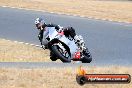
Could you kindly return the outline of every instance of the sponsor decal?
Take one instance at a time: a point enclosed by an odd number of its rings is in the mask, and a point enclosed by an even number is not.
[[[112,84],[110,83],[117,84],[121,83],[125,84],[126,83],[130,83],[131,79],[131,76],[128,74],[87,74],[85,70],[80,66],[78,70],[78,74],[76,76],[76,80],[79,85],[83,85],[87,83],[88,84],[93,83],[97,83],[102,84],[100,83],[108,84]]]

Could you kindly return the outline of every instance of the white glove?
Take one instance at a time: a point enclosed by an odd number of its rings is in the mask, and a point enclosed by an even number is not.
[[[42,47],[45,51],[45,45],[41,45],[41,49]]]
[[[75,43],[80,42],[80,39],[78,35],[77,35],[74,37]]]
[[[62,27],[59,25],[58,24],[59,28],[58,32],[62,32],[63,31],[63,27]]]

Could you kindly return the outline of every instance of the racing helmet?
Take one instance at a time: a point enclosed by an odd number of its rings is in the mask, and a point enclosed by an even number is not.
[[[39,28],[41,28],[39,27],[46,23],[44,21],[42,18],[36,18],[35,23],[36,27]]]
[[[36,18],[35,23],[36,24],[41,24],[39,23],[45,24],[44,20],[41,18]]]

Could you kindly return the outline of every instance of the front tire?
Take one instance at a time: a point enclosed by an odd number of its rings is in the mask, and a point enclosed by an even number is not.
[[[83,56],[84,56],[81,61],[83,62],[81,63],[90,63],[92,60],[92,56],[88,50],[87,48],[86,51],[83,52]]]
[[[68,63],[72,61],[70,60],[63,55],[62,54],[61,52],[60,54],[59,47],[58,45],[55,45],[51,46],[52,53],[53,51],[54,53],[63,63]]]
[[[57,59],[56,55],[52,52],[50,52],[50,58],[52,61],[56,61]]]
[[[87,56],[83,55],[85,56],[82,58],[82,63],[90,63],[92,61],[92,57],[90,56],[91,57]]]

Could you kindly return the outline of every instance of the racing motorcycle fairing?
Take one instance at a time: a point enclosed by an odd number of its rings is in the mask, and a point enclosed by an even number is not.
[[[54,27],[49,27],[51,28],[47,28],[45,33],[44,34],[45,38],[48,42],[48,46],[49,50],[63,62],[72,62],[70,61],[74,59],[78,60],[82,60],[83,63],[90,63],[92,59],[92,58],[89,59],[88,55],[84,55],[84,56],[82,59],[83,54],[75,43],[74,39],[70,39],[65,36],[63,31],[58,33]]]
[[[52,40],[48,43],[48,47],[51,51],[51,47],[54,45],[58,45],[59,46],[58,42],[59,43],[63,44],[61,45],[64,46],[65,50],[66,48],[71,58],[71,54],[70,49],[66,44],[59,40],[59,39],[56,38]]]

